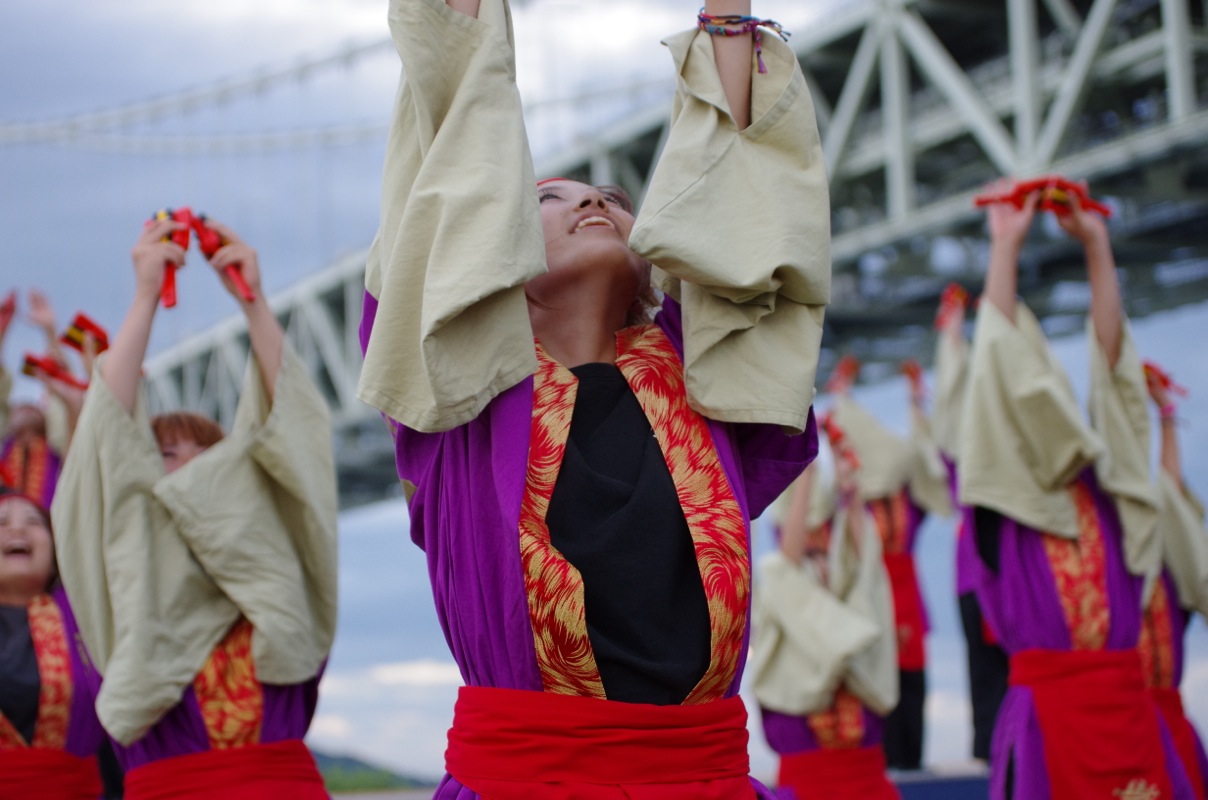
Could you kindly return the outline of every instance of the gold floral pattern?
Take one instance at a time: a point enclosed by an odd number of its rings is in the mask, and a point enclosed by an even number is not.
[[[745,519],[724,472],[705,419],[689,408],[679,357],[661,329],[651,324],[626,329],[617,334],[617,366],[628,382],[653,429],[674,483],[693,541],[709,608],[711,637],[710,665],[684,704],[704,703],[722,698],[733,681],[741,652],[750,592],[750,571]],[[575,376],[548,356],[538,344],[538,370],[534,377],[534,402],[526,486],[520,514],[520,548],[542,687],[548,692],[602,698],[606,697],[587,633],[582,577],[552,545],[545,518],[566,447],[577,389]]]
[[[64,621],[58,605],[50,595],[42,594],[31,600],[27,607],[29,626],[39,674],[40,688],[33,742],[27,742],[11,722],[0,712],[0,750],[24,748],[29,746],[59,750],[65,748],[69,725],[73,691],[73,678]]]
[[[530,617],[543,689],[550,693],[599,698],[606,697],[587,632],[583,582],[580,574],[551,543],[546,516],[565,450],[577,391],[577,380],[571,372],[546,355],[538,344],[539,367],[534,376],[534,395],[526,485],[519,521],[520,545]]]
[[[1102,526],[1095,501],[1088,486],[1079,480],[1069,488],[1077,511],[1079,534],[1077,541],[1046,534],[1042,538],[1053,574],[1064,617],[1070,632],[1072,650],[1099,651],[1105,647],[1110,624],[1110,611],[1106,582],[1106,557],[1102,535]]]
[[[1155,785],[1141,779],[1132,780],[1125,788],[1113,790],[1113,796],[1122,800],[1160,800],[1162,793],[1160,788]]]
[[[840,688],[836,693],[831,707],[823,711],[812,713],[807,718],[807,723],[814,734],[821,748],[825,750],[857,748],[861,746],[865,733],[863,705],[859,699],[844,688]]]
[[[253,627],[247,619],[240,619],[214,649],[193,682],[194,691],[197,698],[211,747],[215,749],[235,748],[259,743],[263,719],[263,689],[256,677],[251,651]]]
[[[1152,597],[1144,613],[1138,647],[1142,661],[1144,675],[1147,688],[1174,689],[1174,634],[1170,611],[1170,600],[1164,580],[1159,579],[1155,584]]]

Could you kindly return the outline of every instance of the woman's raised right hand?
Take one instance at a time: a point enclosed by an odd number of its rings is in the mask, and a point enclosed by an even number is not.
[[[183,266],[185,262],[185,249],[165,238],[182,227],[181,223],[167,219],[153,221],[144,228],[131,251],[131,255],[136,281],[136,293],[140,294],[153,295],[158,298],[163,282],[165,265]]]

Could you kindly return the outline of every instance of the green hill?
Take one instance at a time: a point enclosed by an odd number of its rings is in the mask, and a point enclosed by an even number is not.
[[[385,768],[372,765],[354,757],[328,754],[311,749],[329,792],[367,791],[393,789],[421,788],[434,786],[433,782],[399,774]]]

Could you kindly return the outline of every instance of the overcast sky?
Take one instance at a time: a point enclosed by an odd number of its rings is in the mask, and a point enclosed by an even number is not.
[[[385,48],[344,67],[317,71],[283,87],[121,130],[79,145],[0,143],[0,288],[37,286],[48,290],[64,323],[75,310],[86,310],[113,331],[121,318],[132,287],[128,253],[145,217],[158,207],[187,204],[230,223],[259,249],[269,291],[282,288],[368,243],[376,226],[383,137],[352,145],[238,154],[170,155],[114,152],[112,137],[226,136],[387,122],[398,72],[397,57]],[[278,68],[386,37],[385,0],[219,0],[171,4],[149,0],[11,0],[0,5],[0,126],[57,119],[164,96],[268,67]],[[420,552],[409,543],[402,504],[390,503],[343,515],[341,548],[342,622],[312,734],[314,743],[430,777],[438,775],[458,677],[436,625]],[[691,25],[700,2],[540,0],[516,9],[519,79],[529,107],[588,90],[644,84],[670,77],[670,62],[658,38]],[[933,621],[928,763],[963,760],[968,737],[961,647],[952,597],[951,525],[935,521],[922,536],[922,568]],[[1208,485],[1208,425],[1208,378],[1191,345],[1202,332],[1208,309],[1202,306],[1146,320],[1137,330],[1152,354],[1168,363],[1191,389],[1185,451],[1193,481]],[[165,347],[235,311],[193,252],[193,266],[180,275],[180,307],[159,316],[154,347]],[[530,121],[536,147],[588,135],[599,121],[575,105],[536,112]],[[1208,720],[1208,636],[1197,622],[1187,697],[1202,726]],[[798,30],[829,4],[801,0],[757,0],[756,11]],[[904,387],[893,382],[860,390],[860,396],[892,424],[905,430]],[[22,350],[41,346],[29,328],[17,328],[3,355],[11,369]],[[758,732],[752,737],[755,772],[768,777],[775,769]],[[1058,348],[1076,378],[1086,372],[1080,344],[1064,343]]]

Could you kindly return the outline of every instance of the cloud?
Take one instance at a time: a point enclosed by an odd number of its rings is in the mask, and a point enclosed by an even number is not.
[[[463,683],[459,669],[453,662],[419,661],[380,665],[372,668],[369,673],[372,680],[383,686],[427,687],[434,686],[459,686]]]
[[[353,725],[349,720],[341,716],[332,714],[322,714],[313,718],[309,732],[311,736],[328,740],[341,739],[349,739],[353,733]]]

